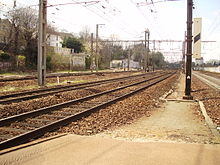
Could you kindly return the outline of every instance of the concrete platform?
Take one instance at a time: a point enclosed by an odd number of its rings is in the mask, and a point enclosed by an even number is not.
[[[54,139],[31,146],[7,153],[0,156],[0,164],[3,165],[70,165],[142,165],[146,164],[153,165],[191,165],[220,165],[220,145],[195,144],[155,142],[135,142],[112,139],[110,138],[81,136],[73,135],[67,135],[62,137]]]

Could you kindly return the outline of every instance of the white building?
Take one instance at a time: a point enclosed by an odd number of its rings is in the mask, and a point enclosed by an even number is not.
[[[73,51],[74,53],[73,49],[68,48],[56,47],[52,47],[54,48],[54,52],[61,55],[71,55],[72,53]]]
[[[195,64],[196,66],[200,66],[204,64],[204,62],[203,57],[199,58],[196,58],[195,60]]]
[[[85,69],[85,59],[87,55],[83,53],[74,53],[74,55],[73,53],[71,57],[70,55],[70,62],[71,70],[84,69]]]
[[[65,36],[68,37],[72,35],[67,33],[62,33],[54,32],[53,33],[49,33],[47,38],[47,42],[49,46],[53,47],[55,53],[59,54],[63,56],[62,62],[60,63],[69,64],[71,70],[78,70],[85,69],[85,60],[86,54],[80,53],[74,53],[74,50],[69,48],[63,48],[62,45],[63,40]]]
[[[54,33],[49,33],[47,39],[47,44],[52,47],[54,48],[54,52],[58,54],[64,55],[68,55],[72,54],[73,50],[68,48],[63,48],[62,45],[63,42],[63,38],[60,33],[56,32],[52,32]]]
[[[128,66],[128,59],[124,59],[122,60],[112,60],[110,63],[110,68],[127,68]],[[129,66],[132,70],[132,68],[135,69],[139,69],[140,67],[140,66],[139,62],[138,62],[131,60],[130,59]]]
[[[62,48],[62,44],[63,40],[61,36],[58,34],[54,34],[56,33],[52,34],[48,34],[47,41],[47,42],[49,46]]]

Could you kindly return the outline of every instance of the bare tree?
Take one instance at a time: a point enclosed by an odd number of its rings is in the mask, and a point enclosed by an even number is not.
[[[79,32],[79,36],[82,42],[84,43],[89,42],[90,36],[90,28],[88,26],[84,26],[82,30]]]
[[[11,24],[12,25],[8,28],[10,29],[9,33],[9,37],[8,41],[10,42],[8,42],[9,50],[10,52],[16,54],[18,53],[18,48],[19,46],[18,41],[19,43],[20,29],[20,23],[19,25],[20,20],[19,13],[18,14],[17,10],[13,10],[9,12],[8,13],[8,18]]]
[[[36,10],[29,8],[20,8],[9,12],[8,19],[10,20],[12,27],[10,33],[11,41],[12,39],[14,44],[13,49],[13,53],[17,54],[17,53],[22,51],[20,48],[23,48],[23,52],[25,54],[26,58],[26,64],[30,66],[34,64],[35,66],[37,63],[37,26],[38,18]]]

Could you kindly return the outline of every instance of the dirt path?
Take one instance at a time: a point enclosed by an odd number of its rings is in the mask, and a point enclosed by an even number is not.
[[[200,115],[198,103],[194,102],[169,101],[168,101],[163,103],[160,108],[156,109],[153,114],[149,117],[144,117],[132,124],[123,126],[118,129],[111,130],[98,135],[99,136],[104,136],[135,141],[161,141],[178,142],[201,143],[212,143],[214,138],[204,120]],[[181,76],[175,90],[168,98],[171,99],[181,99],[184,94],[184,82],[185,80],[182,74]]]

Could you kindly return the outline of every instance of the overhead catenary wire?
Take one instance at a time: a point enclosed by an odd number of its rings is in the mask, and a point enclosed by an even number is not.
[[[104,13],[103,11],[103,13],[108,15],[108,16],[112,18],[112,20],[116,19],[115,20],[117,19],[117,24],[121,25],[121,26],[124,30],[124,28],[128,28],[132,25],[130,23],[130,25],[126,23],[123,19],[119,19],[115,14],[114,16],[115,13],[112,14],[114,15],[110,15],[113,13],[109,14],[111,13]],[[118,12],[120,13],[122,12],[118,9],[117,8],[113,7],[113,11],[114,11],[116,8]],[[133,30],[136,34],[138,31],[135,31],[137,30],[132,28],[132,32]],[[98,8],[100,11],[101,9],[96,6],[94,7]],[[131,32],[130,34],[132,34]]]
[[[100,11],[106,16],[106,15],[109,17],[106,17],[111,19],[107,22],[112,22],[112,20],[114,20],[118,18],[119,17],[114,17],[114,14],[113,16],[108,12],[102,11],[102,8],[103,10],[107,8],[107,7],[104,6],[104,8],[103,5],[101,9],[96,6],[93,6],[96,8]],[[124,32],[128,34],[135,35],[131,33],[126,30],[125,31],[126,25],[125,25],[121,22],[125,22],[121,19],[119,20],[117,20],[117,27],[119,24],[119,28]],[[114,13],[117,9],[118,12],[120,12],[120,10],[115,8],[116,7],[111,7],[110,5],[110,8],[114,8],[112,10]],[[135,34],[137,32],[136,30]],[[99,5],[101,5],[100,3]],[[127,27],[129,27],[128,25]]]
[[[104,20],[110,23],[111,23],[112,19],[111,19],[108,17],[106,17],[106,13],[105,15],[104,12],[101,13],[104,14],[104,15],[99,14],[98,12],[91,9],[91,7],[89,8],[88,6],[84,6],[83,4],[83,7],[87,8],[89,10],[100,17]],[[124,32],[131,35],[135,35],[129,32],[124,29],[125,27],[122,26],[124,25],[121,25],[120,21],[119,24],[116,25],[120,28],[118,29],[120,29]],[[73,1],[77,2],[78,1],[72,0]]]
[[[151,26],[152,25],[154,29],[157,33],[159,38],[162,39],[163,37],[161,36],[163,36],[158,29],[158,28],[155,24],[155,22],[153,22],[149,19],[151,18],[148,18],[142,10],[137,6],[135,4],[133,1],[134,0],[130,0],[131,3],[136,6],[136,7],[139,12],[148,23],[149,21]]]
[[[47,5],[47,7],[53,7],[66,5],[70,5],[83,4],[93,4],[91,5],[101,2],[99,1],[85,1],[81,2],[75,2],[65,3],[57,4]]]

